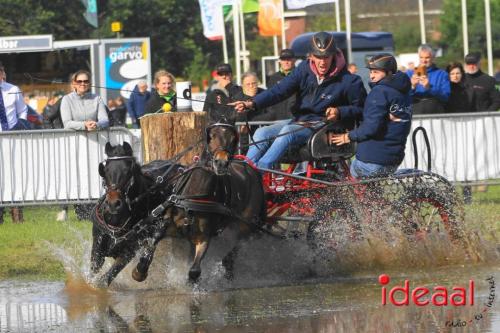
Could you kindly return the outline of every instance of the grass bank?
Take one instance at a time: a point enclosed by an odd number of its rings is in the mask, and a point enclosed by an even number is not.
[[[69,218],[66,222],[56,222],[56,217],[59,207],[30,207],[24,209],[25,222],[21,224],[13,224],[9,212],[9,208],[5,209],[5,223],[0,226],[0,279],[9,279],[16,278],[27,279],[62,280],[66,276],[62,263],[53,254],[53,250],[48,243],[64,248],[75,246],[79,242],[78,235],[90,240],[92,224],[88,221],[79,221],[70,205]]]
[[[25,219],[24,224],[12,224],[8,210],[6,209],[4,225],[0,225],[0,279],[26,279],[61,280],[66,277],[63,265],[54,255],[54,249],[47,245],[49,243],[74,253],[82,253],[80,236],[87,240],[91,239],[91,223],[87,221],[79,221],[76,217],[73,210],[69,210],[69,220],[65,222],[57,222],[56,217],[59,207],[34,207],[24,209]],[[500,230],[500,186],[489,186],[485,192],[479,191],[484,189],[475,189],[473,196],[473,204],[465,206],[466,222],[470,230],[481,230],[481,234],[485,235],[492,240],[496,240],[496,236]]]

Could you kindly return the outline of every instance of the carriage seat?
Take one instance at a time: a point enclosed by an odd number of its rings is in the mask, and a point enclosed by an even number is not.
[[[336,123],[329,123],[319,129],[311,136],[306,144],[301,146],[291,146],[285,154],[280,160],[280,163],[299,163],[305,161],[314,161],[327,159],[333,162],[341,160],[349,159],[355,154],[355,143],[352,142],[346,145],[338,146],[334,144],[330,144],[328,139],[330,134],[333,133],[337,134],[344,133],[349,129],[355,128],[353,123],[334,122]]]

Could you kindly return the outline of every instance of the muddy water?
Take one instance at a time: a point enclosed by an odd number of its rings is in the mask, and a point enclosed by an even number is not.
[[[93,279],[87,275],[88,267],[80,267],[68,274],[68,282],[37,282],[6,281],[0,282],[0,332],[265,332],[500,332],[500,306],[497,294],[492,302],[489,295],[495,293],[486,279],[492,277],[495,282],[500,281],[500,261],[489,258],[487,264],[482,260],[479,264],[470,259],[460,259],[462,254],[442,242],[413,244],[414,252],[409,251],[406,243],[388,243],[357,247],[358,256],[331,256],[329,260],[319,260],[308,253],[307,245],[298,241],[278,243],[274,240],[250,242],[244,245],[236,263],[235,281],[228,282],[223,278],[224,271],[216,257],[224,246],[215,242],[204,263],[202,277],[198,285],[186,283],[189,250],[186,243],[179,241],[162,241],[146,283],[141,284],[130,280],[130,267],[106,290],[94,289],[88,285]],[[450,290],[455,286],[467,287],[466,302],[470,304],[469,280],[474,280],[474,305],[458,306],[409,306],[382,305],[382,288],[377,278],[383,273],[392,277],[386,289],[403,285],[405,279],[410,281],[410,293],[416,286],[444,286]],[[64,258],[63,251],[58,251],[62,261],[75,262],[74,258]],[[449,328],[453,324],[462,328]]]
[[[398,307],[391,305],[381,306],[380,286],[375,275],[326,281],[309,281],[301,285],[205,292],[195,291],[177,294],[164,290],[115,290],[104,292],[91,292],[74,281],[70,289],[63,283],[6,281],[0,283],[0,331],[23,332],[39,332],[50,331],[71,332],[75,331],[90,332],[249,332],[448,332],[447,321],[466,322],[466,327],[457,331],[472,332],[500,332],[500,308],[498,302],[494,302],[490,308],[486,306],[490,292],[485,278],[491,276],[500,282],[500,267],[471,267],[450,267],[430,272],[414,272],[404,275],[393,273],[393,281],[400,285],[403,278],[411,279],[411,285],[456,285],[467,286],[469,279],[475,279],[475,292],[474,305],[461,307],[413,306]],[[482,314],[482,318],[474,319],[478,314]]]

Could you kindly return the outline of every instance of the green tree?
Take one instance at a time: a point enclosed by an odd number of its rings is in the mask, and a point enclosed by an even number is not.
[[[463,55],[462,25],[461,8],[461,2],[454,0],[444,0],[443,7],[444,14],[441,17],[440,29],[442,33],[442,45],[447,51],[447,58],[461,59]],[[484,1],[474,0],[468,0],[467,5],[468,33],[469,41],[469,51],[480,51],[485,57],[486,51],[486,37],[485,18]],[[490,6],[491,12],[492,34],[494,57],[500,57],[500,44],[496,43],[500,38],[500,0],[491,0]]]
[[[84,16],[85,8],[81,1],[53,0],[0,0],[0,35],[6,36],[36,34],[52,34],[55,40],[65,40],[95,38],[112,38],[116,35],[109,30],[112,21],[121,21],[124,27],[123,32],[123,37],[151,37],[152,71],[163,68],[172,72],[175,76],[193,79],[198,83],[203,78],[209,78],[211,68],[222,59],[221,43],[210,41],[203,36],[198,1],[170,0],[117,0],[111,1],[101,0],[97,1],[99,28],[95,29],[85,21]]]
[[[83,17],[84,7],[81,1],[51,0],[52,1],[8,0],[0,0],[0,35],[4,36],[38,34],[52,34],[56,40],[63,40],[83,38],[89,38],[92,34],[94,30],[91,26],[86,23]]]
[[[124,24],[123,35],[127,37],[139,37],[149,36],[151,40],[152,60],[153,71],[163,68],[171,72],[176,76],[193,79],[199,84],[199,79],[210,76],[210,67],[223,57],[219,43],[210,41],[203,36],[198,1],[170,0],[114,0],[107,3],[104,8],[105,12],[100,29],[102,36],[110,36],[109,27],[112,21],[118,20]],[[195,59],[199,64],[191,64]]]

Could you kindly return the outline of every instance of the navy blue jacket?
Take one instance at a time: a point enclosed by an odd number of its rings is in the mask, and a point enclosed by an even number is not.
[[[370,83],[372,89],[368,95],[362,114],[361,123],[359,127],[349,133],[349,137],[351,141],[358,142],[356,153],[356,158],[362,162],[373,163],[383,165],[398,165],[402,162],[407,138],[410,130],[412,117],[411,98],[409,93],[411,89],[411,81],[403,72],[398,72],[391,77],[387,77],[374,84]],[[341,111],[341,118],[356,116],[355,114]],[[390,113],[401,120],[397,121],[390,120]]]
[[[291,74],[286,77],[278,84],[256,96],[254,102],[257,109],[264,108],[278,103],[295,94],[296,98],[295,106],[292,112],[295,121],[306,121],[323,120],[325,116],[325,112],[328,107],[334,106],[341,110],[352,112],[361,112],[366,96],[366,91],[359,76],[350,74],[345,67],[345,61],[341,52],[339,50],[336,56],[336,62],[335,67],[320,85],[318,79],[310,60],[303,61]]]
[[[146,91],[143,95],[139,91],[137,85],[134,88],[126,105],[129,114],[133,121],[145,114],[145,106],[151,95],[150,91]]]

